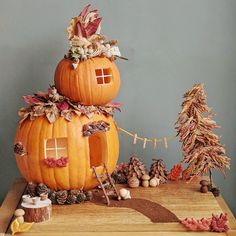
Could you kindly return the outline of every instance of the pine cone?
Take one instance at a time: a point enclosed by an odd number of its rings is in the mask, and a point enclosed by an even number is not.
[[[51,192],[50,190],[49,197],[50,201],[51,199],[52,204],[56,204],[57,202],[57,195],[56,191],[52,190]]]
[[[151,166],[149,176],[150,174],[151,178],[155,177],[159,179],[160,179],[160,183],[166,183],[168,179],[168,171],[167,171],[162,159],[153,159],[154,162],[153,162]]]
[[[67,199],[67,195],[68,195],[66,190],[60,190],[62,191],[58,191],[56,194],[56,199],[58,204],[61,205],[65,204],[65,203]]]
[[[93,199],[93,195],[92,191],[89,191],[85,192],[86,197],[86,201],[91,201]]]
[[[81,203],[85,201],[86,199],[86,195],[82,192],[80,192],[77,197],[77,203]]]
[[[127,178],[125,174],[123,173],[113,173],[111,176],[112,178],[116,184],[123,184],[127,183]]]
[[[145,173],[146,175],[146,169],[145,165],[141,162],[137,156],[133,155],[133,157],[132,155],[128,164],[128,170],[127,179],[131,178],[132,177],[137,177],[138,179],[142,179],[141,178]]]
[[[76,189],[72,189],[74,190],[70,190],[69,193],[71,195],[73,195],[77,197],[78,195],[81,191],[82,190]]]
[[[38,196],[43,193],[44,194],[45,194],[49,193],[49,189],[48,188],[45,184],[41,183],[39,185],[38,183],[37,189],[36,187]]]
[[[220,195],[220,191],[219,188],[215,187],[214,186],[211,190],[211,191],[215,197],[218,197]]]
[[[75,195],[69,194],[67,198],[66,203],[72,205],[70,204],[75,204],[77,199],[77,197]]]
[[[37,194],[36,190],[37,186],[37,184],[33,182],[29,182],[27,186],[27,192],[31,197],[35,197]]]
[[[26,153],[26,152],[25,148],[21,142],[17,142],[14,146],[14,153],[20,155],[20,156],[24,156]]]

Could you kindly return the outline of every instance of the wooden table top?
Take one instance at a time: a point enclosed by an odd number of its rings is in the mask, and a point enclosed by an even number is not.
[[[225,235],[236,236],[236,220],[224,200],[221,196],[216,198],[210,193],[203,194],[199,192],[199,181],[197,180],[189,184],[182,181],[172,182],[161,185],[156,188],[145,188],[141,187],[136,189],[131,189],[131,196],[137,198],[143,198],[160,204],[176,214],[179,219],[183,219],[187,217],[194,217],[198,218],[207,217],[211,217],[212,213],[219,214],[223,212],[227,212],[229,219],[230,229],[227,233],[199,232],[189,232],[179,223],[152,223],[149,218],[138,212],[132,209],[124,208],[118,208],[96,205],[93,203],[87,202],[83,204],[65,205],[53,205],[53,214],[52,219],[46,222],[34,224],[32,228],[26,233],[20,235],[36,236],[41,235],[45,236],[50,235],[81,235],[85,236],[94,235],[98,236],[102,235],[106,236],[110,235],[119,236],[123,235],[136,236],[144,235],[149,236],[168,236],[188,236],[201,235],[208,236],[212,235],[219,236]],[[12,219],[14,211],[19,203],[26,186],[26,182],[22,179],[17,179],[8,193],[0,209],[0,235],[9,235],[9,225]]]

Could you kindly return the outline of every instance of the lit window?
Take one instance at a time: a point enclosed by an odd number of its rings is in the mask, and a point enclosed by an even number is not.
[[[97,69],[95,70],[97,82],[99,84],[107,84],[111,82],[112,76],[111,69],[109,68],[103,68],[101,69]]]
[[[62,157],[66,157],[68,156],[67,151],[67,138],[52,138],[54,139],[49,139],[45,141],[45,159],[48,158],[55,158],[57,159]]]

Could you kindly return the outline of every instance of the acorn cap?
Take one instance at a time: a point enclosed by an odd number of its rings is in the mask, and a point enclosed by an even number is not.
[[[201,180],[200,183],[202,186],[208,186],[209,182],[206,180]]]
[[[149,180],[150,178],[150,176],[146,174],[145,173],[142,177],[142,180]]]
[[[23,216],[25,213],[26,212],[22,209],[17,209],[16,211],[15,209],[14,215],[17,217]]]

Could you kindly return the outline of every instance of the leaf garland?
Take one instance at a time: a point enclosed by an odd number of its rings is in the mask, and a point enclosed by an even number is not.
[[[88,106],[78,103],[72,101],[68,98],[59,94],[55,86],[51,86],[46,93],[41,91],[36,93],[32,95],[23,96],[24,101],[30,106],[21,108],[18,113],[20,117],[20,125],[27,119],[33,120],[41,116],[46,116],[46,117],[50,123],[54,123],[59,117],[64,117],[64,120],[71,121],[74,115],[80,116],[85,115],[90,119],[96,114],[100,114],[107,116],[113,116],[113,114],[116,110],[120,111],[121,104],[117,103],[110,103],[104,106]]]

